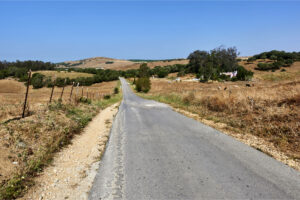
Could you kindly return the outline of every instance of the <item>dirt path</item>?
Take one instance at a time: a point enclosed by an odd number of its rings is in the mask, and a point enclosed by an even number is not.
[[[101,156],[104,152],[105,146],[109,136],[110,129],[113,119],[117,112],[118,108],[118,104],[114,104],[100,112],[84,130],[82,134],[78,135],[72,140],[72,144],[58,153],[55,157],[52,165],[44,170],[44,171],[36,180],[36,185],[30,189],[28,193],[21,199],[26,200],[35,200],[48,199],[46,200],[55,199],[55,200],[62,199],[70,199],[75,200],[80,199],[87,199],[87,193],[90,189],[98,168]]]

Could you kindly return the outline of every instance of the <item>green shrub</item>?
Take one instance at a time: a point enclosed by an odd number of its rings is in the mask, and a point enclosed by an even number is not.
[[[55,85],[59,87],[63,87],[65,84],[66,80],[67,79],[58,77],[57,79],[56,77]]]
[[[53,87],[54,83],[52,81],[50,77],[47,77],[47,78],[44,83],[45,86],[49,88]]]
[[[246,81],[248,81],[252,79],[254,73],[251,71],[246,70],[244,67],[240,66],[239,66],[237,70],[237,77],[236,75],[237,80]]]
[[[0,71],[0,79],[4,79],[5,77],[5,76],[4,72]]]
[[[82,97],[78,100],[82,103],[91,104],[91,99],[89,99],[85,97]]]
[[[280,69],[280,67],[284,65],[283,64],[281,61],[276,61],[278,62],[270,63],[258,63],[256,68],[254,69],[262,71],[275,70]]]
[[[119,89],[120,88],[116,87],[114,89],[114,94],[118,94],[119,93]]]
[[[39,73],[34,73],[36,74],[33,74],[31,81],[31,83],[34,89],[42,88],[44,85],[44,84],[43,80],[45,76]]]
[[[136,89],[138,92],[142,92],[147,93],[151,88],[151,83],[149,77],[141,77],[143,78],[139,78],[136,82]]]
[[[163,78],[167,76],[169,73],[167,69],[165,68],[161,68],[157,73],[157,74],[159,78]]]
[[[252,62],[256,60],[256,58],[255,57],[251,57],[247,59],[247,62]]]
[[[177,73],[177,77],[180,77],[185,76],[185,72],[183,71],[181,71]]]
[[[111,95],[106,95],[105,94],[104,99],[110,99],[111,97]]]
[[[236,77],[232,77],[231,80],[233,82],[238,81],[238,78]]]

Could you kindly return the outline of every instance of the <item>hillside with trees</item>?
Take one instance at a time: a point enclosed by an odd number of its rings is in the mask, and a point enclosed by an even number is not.
[[[203,82],[210,80],[219,80],[234,81],[241,80],[243,81],[250,80],[253,75],[253,72],[249,71],[238,65],[237,57],[238,53],[236,48],[233,47],[229,48],[218,47],[210,51],[201,51],[199,50],[195,51],[188,56],[189,64],[176,64],[164,66],[156,66],[151,68],[146,64],[141,64],[139,69],[118,70],[108,69],[86,68],[57,68],[56,64],[48,62],[36,61],[27,61],[5,62],[7,61],[0,62],[0,79],[3,79],[7,77],[13,77],[22,82],[26,81],[28,77],[27,73],[30,68],[33,71],[44,71],[44,70],[76,72],[91,74],[94,76],[87,77],[65,78],[59,77],[54,80],[50,77],[44,75],[40,73],[34,73],[31,82],[34,88],[51,87],[54,85],[61,87],[65,85],[70,85],[74,83],[84,86],[89,86],[96,83],[118,80],[119,77],[132,78],[136,77],[141,78],[140,81],[143,82],[145,77],[155,76],[159,78],[163,78],[167,76],[171,73],[177,73],[177,76],[183,76],[186,74],[196,74],[199,79]],[[234,77],[230,77],[224,74],[224,72],[234,72],[238,73]],[[147,75],[140,72],[147,68]],[[156,62],[149,62],[152,64]]]
[[[282,67],[290,67],[294,62],[299,61],[300,61],[300,52],[289,52],[273,50],[268,52],[263,52],[254,56],[249,58],[248,61],[250,63],[257,60],[261,60],[260,61],[257,65],[256,70],[264,71],[268,71],[270,70],[274,71],[279,69]],[[264,62],[267,61],[269,62]]]

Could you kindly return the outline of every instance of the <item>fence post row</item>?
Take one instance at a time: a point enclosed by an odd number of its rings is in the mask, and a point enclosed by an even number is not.
[[[28,74],[28,78],[26,92],[25,97],[23,110],[22,117],[23,119],[25,117],[25,113],[27,102],[28,95],[30,83],[31,75],[31,69],[29,69]]]

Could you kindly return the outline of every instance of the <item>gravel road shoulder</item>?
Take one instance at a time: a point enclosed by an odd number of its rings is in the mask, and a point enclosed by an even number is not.
[[[108,141],[110,130],[114,117],[118,110],[118,104],[115,104],[101,111],[89,124],[80,135],[78,135],[72,140],[72,144],[67,147],[57,154],[54,159],[52,165],[47,168],[37,177],[35,186],[31,188],[25,196],[20,199],[24,200],[35,199],[45,199],[49,200],[54,199],[70,199],[74,200],[79,199],[87,199],[87,194],[89,191],[98,169],[101,156],[105,149],[106,142]]]

